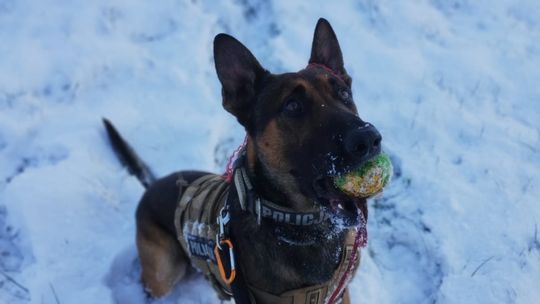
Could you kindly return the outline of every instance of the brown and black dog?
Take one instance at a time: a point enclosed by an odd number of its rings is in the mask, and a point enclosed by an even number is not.
[[[245,212],[233,198],[231,204],[230,234],[234,236],[237,263],[247,284],[274,295],[279,295],[290,290],[319,285],[331,279],[343,256],[345,234],[353,227],[364,224],[367,217],[366,200],[346,196],[333,186],[332,178],[354,169],[381,152],[381,136],[373,126],[360,118],[351,94],[351,79],[345,69],[339,44],[333,29],[325,19],[320,19],[316,25],[309,64],[305,69],[292,73],[272,74],[263,68],[249,50],[233,37],[225,34],[216,35],[214,42],[214,55],[216,71],[222,85],[223,107],[236,117],[247,133],[247,144],[245,148],[245,169],[257,195],[282,207],[300,213],[317,207],[331,215],[315,225],[291,225],[266,218],[258,219],[251,213]],[[181,279],[190,265],[190,254],[179,244],[175,219],[175,213],[182,189],[208,173],[195,171],[178,172],[154,181],[149,171],[117,133],[110,123],[105,122],[115,150],[148,189],[141,200],[136,213],[137,246],[142,269],[142,281],[147,291],[154,297],[164,296]],[[347,289],[339,297],[349,303]],[[182,176],[183,185],[178,184],[178,176]]]

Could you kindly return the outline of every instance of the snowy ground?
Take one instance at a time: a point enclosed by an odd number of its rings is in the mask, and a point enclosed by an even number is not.
[[[308,58],[314,24],[321,15],[330,20],[342,44],[346,65],[353,78],[353,92],[362,117],[380,128],[387,149],[394,157],[397,170],[394,182],[382,198],[370,202],[370,241],[360,270],[351,287],[355,303],[537,303],[540,296],[540,201],[540,1],[455,0],[380,1],[372,0],[303,2],[282,0],[192,1],[130,1],[0,0],[0,303],[143,303],[134,244],[134,210],[143,188],[120,166],[107,143],[100,119],[108,116],[153,168],[162,175],[177,169],[198,168],[222,172],[225,157],[243,139],[243,131],[220,106],[220,89],[212,63],[211,39],[219,32],[229,32],[245,43],[266,67],[275,72],[293,71],[303,68]],[[173,295],[156,303],[218,303],[217,298],[201,277],[194,275],[177,287]]]

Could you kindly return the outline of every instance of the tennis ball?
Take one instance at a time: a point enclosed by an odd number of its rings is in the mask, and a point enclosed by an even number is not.
[[[356,197],[367,198],[381,192],[383,188],[390,182],[393,171],[392,164],[389,157],[385,153],[381,153],[357,169],[346,174],[335,178],[334,183],[338,189],[348,194]]]

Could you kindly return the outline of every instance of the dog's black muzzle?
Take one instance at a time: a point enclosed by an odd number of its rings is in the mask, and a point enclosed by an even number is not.
[[[357,163],[362,163],[372,158],[381,152],[381,145],[382,137],[376,128],[371,124],[366,122],[362,122],[362,125],[349,131],[345,136],[343,142],[345,151],[352,160]]]

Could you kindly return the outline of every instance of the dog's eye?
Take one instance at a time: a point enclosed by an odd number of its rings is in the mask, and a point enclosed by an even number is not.
[[[286,115],[295,117],[299,116],[303,113],[304,109],[303,105],[301,101],[295,98],[289,98],[283,105],[282,111],[283,109],[283,111]]]

